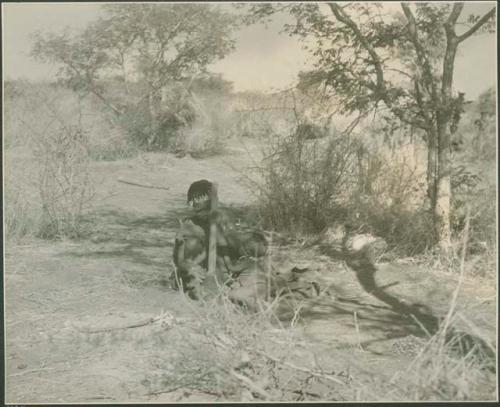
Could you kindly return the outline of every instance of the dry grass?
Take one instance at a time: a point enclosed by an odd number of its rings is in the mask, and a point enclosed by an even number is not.
[[[47,355],[57,354],[64,344],[66,353],[59,354],[70,360],[80,345],[88,352],[98,349],[111,353],[116,351],[118,343],[123,345],[121,357],[113,359],[120,370],[124,358],[132,364],[130,382],[141,381],[140,388],[145,399],[177,393],[181,400],[185,392],[197,393],[214,401],[366,401],[493,400],[496,396],[496,373],[491,370],[491,361],[497,351],[470,321],[466,323],[468,329],[460,333],[456,327],[464,325],[463,317],[457,309],[458,294],[465,276],[485,275],[490,285],[496,271],[496,247],[488,243],[486,252],[469,257],[467,248],[477,232],[491,234],[482,227],[490,221],[489,215],[463,229],[450,256],[438,258],[433,254],[425,261],[435,261],[435,273],[459,275],[460,281],[439,330],[429,336],[412,362],[393,376],[392,382],[385,382],[384,372],[374,371],[360,340],[356,348],[319,347],[295,332],[297,317],[292,324],[280,320],[272,307],[265,304],[260,312],[248,313],[232,303],[223,292],[217,298],[194,303],[181,296],[182,308],[189,316],[179,318],[177,323],[162,325],[161,318],[156,320],[153,331],[122,330],[118,332],[61,336]],[[57,149],[60,134],[41,103],[24,104],[27,98],[5,104],[10,109],[6,126],[5,221],[7,238],[15,238],[38,233],[43,216],[38,178],[44,162],[34,160],[29,150],[21,150],[19,146],[32,144],[34,134],[50,135],[54,148],[41,155],[62,167],[64,160],[54,160],[54,153],[71,162],[72,154],[81,157],[78,149]],[[134,302],[129,300],[127,312],[133,313],[146,294],[125,278],[130,276],[150,287],[158,283],[166,261],[163,230],[154,235],[145,220],[138,215],[139,223],[130,222],[130,228],[124,231],[123,242],[105,250],[98,244],[88,243],[96,256],[83,251],[82,262],[93,262],[92,288],[97,298],[112,297],[117,301],[135,295]],[[322,152],[321,145],[315,149],[305,146],[307,152],[297,160],[296,150],[285,156],[267,175],[267,191],[275,194],[270,214],[278,225],[281,216],[288,216],[284,227],[299,227],[309,213],[317,215],[317,227],[334,218],[335,212],[326,213],[324,209],[331,196],[338,203],[342,190],[332,179],[335,153],[316,161],[314,154]],[[383,202],[376,206],[368,198],[363,207],[359,201],[351,208],[364,214],[372,210],[366,221],[398,225],[405,233],[397,235],[390,227],[388,231],[403,247],[414,247],[428,227],[414,212],[391,210],[384,204],[390,198],[407,199],[406,178],[397,176],[385,166],[378,173],[373,166],[368,172],[370,176],[389,171],[393,178],[376,185],[377,197],[384,196]],[[141,217],[154,205],[161,205],[161,213],[184,201],[184,187],[179,185],[178,179],[210,176],[229,182],[232,178],[226,169],[209,172],[214,163],[208,160],[180,165],[174,156],[157,163],[168,167],[170,185],[168,208],[163,197],[148,198],[146,194],[122,190],[120,206],[126,202],[141,209]],[[219,103],[199,108],[207,115],[191,128],[193,151],[221,152],[224,140],[239,131],[233,117]],[[79,318],[84,307],[88,288],[68,272],[77,261],[75,256],[62,266],[48,289],[55,298],[40,298],[55,308],[46,314],[66,320],[73,298],[80,300],[72,317]],[[118,159],[130,153],[119,130],[107,127],[104,120],[92,128],[86,126],[96,118],[82,116],[82,122],[89,139],[90,158],[102,160]],[[66,110],[57,110],[63,118],[78,117],[77,98],[56,88],[51,94]],[[290,128],[255,119],[255,129],[250,119],[246,123],[244,131],[267,135],[277,131],[289,132]],[[344,331],[353,330],[360,337],[363,333],[362,318],[356,313],[355,326],[345,325]],[[354,276],[345,271],[343,284],[350,290],[358,286]],[[137,167],[126,170],[145,179],[152,176],[151,168],[144,166],[142,175]],[[296,248],[286,247],[283,260],[304,255]],[[96,300],[88,312],[90,320],[105,307]],[[109,265],[100,256],[107,255],[121,257],[122,263]],[[58,293],[50,291],[61,282],[65,274],[70,281]],[[146,311],[154,312],[165,303],[162,290],[161,298]],[[341,271],[322,270],[338,282]],[[364,370],[353,367],[352,359],[365,361]],[[35,251],[27,253],[33,263],[41,263]],[[27,278],[38,265],[31,264],[24,277],[20,274],[16,278]],[[18,295],[26,288],[26,282],[19,279]],[[316,252],[308,261],[313,265],[320,263]],[[225,189],[227,196],[236,195],[229,184]],[[118,232],[108,229],[109,239],[117,238]],[[89,272],[83,265],[81,275],[82,283]],[[75,182],[61,185],[86,185],[73,176]],[[85,175],[77,161],[72,168]],[[49,277],[54,271],[52,263],[45,271]],[[155,182],[165,178],[163,173],[157,172]],[[400,281],[409,278],[401,268]],[[376,384],[366,376],[381,377]],[[214,140],[215,149],[206,144],[206,140]],[[342,309],[332,317],[341,319]],[[138,240],[138,227],[145,237]],[[392,326],[377,327],[384,332]],[[323,171],[327,174],[324,178],[316,177]],[[60,307],[62,296],[68,302]],[[121,402],[128,395],[123,389]],[[330,317],[337,304],[330,307]],[[93,390],[90,380],[86,389]],[[15,304],[26,304],[16,298]],[[40,293],[34,284],[32,291]],[[44,192],[51,191],[45,184]],[[117,291],[126,286],[128,291]]]
[[[107,116],[96,110],[91,100],[81,98],[69,90],[56,86],[16,81],[9,84],[5,97],[5,108],[4,139],[6,209],[5,215],[6,235],[8,239],[18,239],[24,236],[38,236],[50,238],[60,236],[76,237],[83,233],[81,220],[93,198],[93,181],[89,173],[89,167],[92,160],[113,160],[136,154],[136,149],[132,148]]]
[[[192,310],[195,318],[179,323],[171,332],[169,338],[169,351],[158,351],[154,356],[155,364],[144,376],[142,383],[146,388],[146,394],[154,396],[182,391],[186,394],[203,394],[206,400],[234,402],[311,401],[454,401],[493,400],[495,396],[495,374],[492,370],[491,354],[486,356],[481,341],[471,344],[463,339],[472,337],[467,333],[458,334],[454,328],[456,317],[452,303],[449,313],[438,332],[431,336],[420,346],[420,350],[408,367],[394,374],[390,382],[374,381],[366,375],[366,366],[362,366],[343,355],[333,364],[316,348],[291,330],[287,323],[282,322],[268,309],[261,312],[248,314],[229,301],[225,295],[221,295],[216,299],[194,303],[186,299],[185,305]],[[468,349],[464,349],[464,343],[469,343]],[[361,348],[355,352],[364,352]]]
[[[443,401],[447,400],[460,401],[483,400],[494,400],[496,395],[495,378],[496,374],[490,370],[492,366],[492,361],[489,357],[485,356],[478,343],[463,350],[463,340],[465,336],[454,335],[450,337],[448,329],[453,325],[456,319],[455,314],[451,314],[444,322],[439,332],[432,336],[407,368],[393,377],[391,383],[397,389],[392,397],[398,398],[402,400],[423,401]]]
[[[154,357],[158,362],[154,369],[146,374],[143,383],[147,388],[148,394],[154,395],[174,392],[179,389],[190,392],[196,392],[212,396],[221,401],[274,401],[335,400],[342,397],[337,388],[346,388],[351,379],[322,371],[317,365],[303,362],[307,360],[314,360],[302,341],[279,320],[270,308],[264,308],[258,313],[247,313],[230,301],[225,294],[220,294],[217,298],[196,303],[184,300],[187,307],[197,316],[188,323],[180,324],[170,338],[170,346],[176,351],[173,355],[160,352]],[[325,393],[318,394],[318,388],[322,388]]]
[[[304,361],[321,357],[313,351],[306,357],[300,337],[294,335],[268,306],[257,313],[248,314],[230,302],[225,294],[220,294],[216,300],[202,302],[199,307],[187,301],[186,305],[195,309],[196,318],[193,326],[178,330],[175,343],[176,355],[158,366],[159,372],[147,376],[145,382],[151,395],[172,392],[180,388],[212,395],[216,400],[233,401],[291,401],[316,400],[327,401],[342,400],[355,394],[358,401],[450,401],[491,400],[495,398],[495,361],[496,349],[472,323],[468,323],[469,332],[457,330],[457,319],[462,318],[457,311],[457,303],[465,275],[465,264],[471,219],[468,214],[462,237],[458,266],[459,272],[458,284],[453,292],[447,313],[441,322],[437,332],[431,333],[407,368],[394,374],[389,383],[378,383],[379,388],[354,368],[347,377],[332,376],[314,364],[304,366]],[[292,355],[301,355],[299,364],[290,361]],[[354,313],[355,327],[359,338],[359,328]],[[364,351],[358,339],[359,351]]]

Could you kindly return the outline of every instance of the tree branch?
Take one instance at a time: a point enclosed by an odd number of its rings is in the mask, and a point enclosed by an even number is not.
[[[433,78],[431,65],[428,59],[425,51],[422,45],[418,39],[417,31],[417,27],[416,23],[415,18],[408,4],[406,3],[401,3],[401,6],[406,17],[408,22],[407,29],[410,36],[410,39],[414,46],[420,64],[423,69],[425,80],[430,86],[432,100],[435,106],[439,105],[438,94],[435,82]]]
[[[415,78],[414,83],[415,95],[418,106],[428,126],[430,127],[432,122],[425,107],[419,85],[417,80]]]
[[[464,5],[465,4],[461,2],[459,3],[454,3],[452,11],[449,16],[445,24],[450,26],[454,26],[456,23],[463,9]]]
[[[368,41],[361,32],[356,24],[343,10],[338,4],[334,3],[328,3],[330,8],[337,19],[350,28],[361,43],[372,59],[376,72],[377,82],[377,86],[381,92],[385,92],[385,86],[383,73],[382,64],[378,55],[374,49]]]
[[[376,80],[375,89],[366,81],[362,84],[377,93],[377,97],[381,99],[395,116],[403,122],[414,125],[420,128],[425,129],[429,128],[428,123],[418,120],[414,117],[408,117],[407,111],[394,103],[388,90],[384,78],[384,70],[381,59],[373,47],[368,40],[363,34],[357,25],[345,12],[342,7],[335,3],[328,3],[329,7],[336,18],[350,29],[362,46],[368,53],[371,59],[370,63],[374,66],[376,74]],[[437,101],[437,93],[433,79],[430,64],[421,45],[418,41],[416,34],[416,25],[413,16],[408,8],[411,17],[410,24],[413,28],[413,32],[412,39],[416,42],[417,52],[426,67],[426,74],[428,82],[432,87],[433,100]],[[407,8],[406,4],[402,7]]]
[[[470,37],[473,34],[487,22],[491,17],[495,15],[495,8],[494,8],[487,13],[469,30],[463,34],[459,36],[458,37],[458,43],[459,43]]]

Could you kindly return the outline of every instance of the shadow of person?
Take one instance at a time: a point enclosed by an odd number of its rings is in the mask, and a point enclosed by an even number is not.
[[[431,336],[437,333],[440,329],[443,318],[436,316],[428,306],[420,303],[409,303],[386,291],[389,286],[379,286],[376,281],[375,276],[377,270],[376,266],[361,253],[352,255],[345,255],[346,264],[354,271],[357,279],[363,289],[368,293],[389,306],[393,311],[401,316],[408,324],[412,332],[416,336]],[[445,336],[445,343],[449,344],[451,350],[461,355],[465,355],[473,351],[478,356],[485,362],[483,367],[496,372],[496,351],[484,339],[459,330],[452,326],[447,329]]]

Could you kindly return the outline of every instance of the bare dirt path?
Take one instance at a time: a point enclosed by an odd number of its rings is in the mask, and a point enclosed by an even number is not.
[[[191,308],[186,307],[179,293],[171,290],[167,281],[170,273],[173,243],[179,217],[186,215],[185,194],[190,182],[205,178],[219,182],[220,201],[228,205],[243,206],[253,198],[241,183],[240,174],[219,157],[199,161],[188,157],[180,159],[165,154],[149,154],[129,160],[95,164],[95,173],[101,177],[98,205],[95,214],[96,228],[88,240],[53,242],[32,241],[18,246],[7,245],[5,262],[6,344],[6,400],[10,403],[69,403],[137,401],[214,401],[214,396],[179,393],[153,395],[148,393],[144,376],[137,375],[155,365],[155,348],[175,352],[169,348],[169,331],[157,320],[163,311],[178,318],[190,318]],[[283,267],[309,266],[313,276],[329,286],[328,295],[304,310],[302,323],[293,328],[326,358],[336,358],[335,363],[356,366],[358,373],[384,381],[408,365],[421,343],[416,339],[411,347],[404,341],[413,334],[416,326],[367,288],[352,269],[313,248],[294,247],[276,247],[272,259]],[[401,264],[381,265],[376,274],[376,284],[384,293],[407,303],[423,302],[435,318],[445,315],[456,280],[451,276],[439,276],[416,266]],[[466,281],[459,303],[459,311],[474,321],[476,329],[489,339],[495,335],[495,287],[483,287],[474,281]],[[234,150],[229,161],[243,170],[250,162],[237,158],[245,156],[241,150]],[[118,179],[166,187],[170,190],[148,189],[118,182]],[[105,331],[110,327],[130,327]]]
[[[7,245],[5,264],[6,342],[6,395],[8,401],[19,403],[40,402],[88,402],[144,399],[145,390],[135,372],[150,361],[143,356],[160,341],[153,326],[99,335],[78,332],[73,326],[118,326],[157,316],[164,310],[175,315],[186,315],[186,310],[175,291],[171,290],[167,281],[172,268],[172,249],[179,218],[186,214],[186,190],[190,183],[201,178],[209,178],[228,186],[220,190],[221,201],[239,205],[250,199],[244,189],[235,182],[238,177],[222,160],[200,161],[187,157],[182,159],[160,154],[152,154],[125,161],[95,164],[99,200],[95,215],[96,224],[91,239],[75,242],[52,242],[34,241],[18,246]],[[160,189],[146,189],[121,183],[117,179],[168,187],[168,191]],[[141,349],[132,349],[130,343],[141,343]]]

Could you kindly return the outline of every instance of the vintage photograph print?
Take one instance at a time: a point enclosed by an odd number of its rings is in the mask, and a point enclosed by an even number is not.
[[[2,4],[3,95],[4,363],[5,404],[50,404],[198,403],[498,401],[497,356],[497,2],[307,2],[22,2]]]

